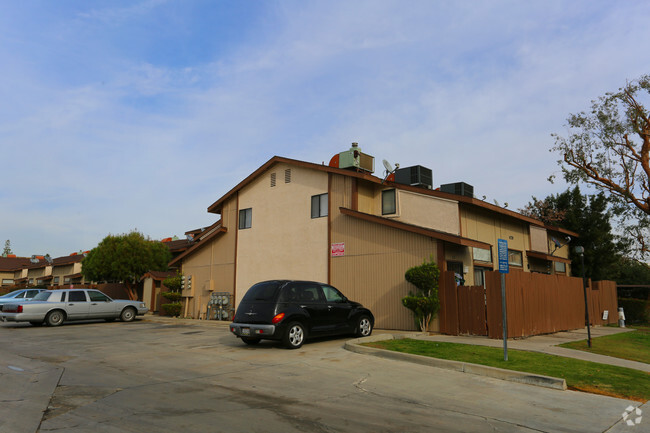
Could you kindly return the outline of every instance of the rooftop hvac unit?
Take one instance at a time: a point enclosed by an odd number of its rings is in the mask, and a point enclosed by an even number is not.
[[[335,155],[331,160],[329,166],[347,169],[354,169],[366,171],[372,173],[374,172],[374,157],[366,154],[362,153],[357,143],[352,143],[352,147],[348,150]]]
[[[433,179],[432,170],[422,166],[418,165],[415,166],[400,168],[395,171],[395,182],[397,183],[427,188],[431,189],[433,185]]]
[[[445,184],[440,186],[440,191],[453,194],[460,195],[473,198],[474,196],[473,186],[463,182],[456,182],[458,183]]]

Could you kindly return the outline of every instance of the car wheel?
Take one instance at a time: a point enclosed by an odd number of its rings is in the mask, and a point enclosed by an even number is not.
[[[287,327],[283,339],[284,346],[290,349],[296,349],[300,348],[303,344],[306,337],[306,332],[304,326],[299,322],[291,322]]]
[[[136,310],[130,307],[126,307],[122,312],[120,316],[120,320],[124,322],[130,322],[134,320],[136,316],[137,312],[136,314]]]
[[[56,311],[51,311],[46,317],[45,322],[46,322],[48,326],[57,326],[61,325],[64,321],[65,319],[65,315],[62,311],[58,310],[54,310]]]
[[[33,326],[42,326],[44,322],[40,321],[30,321],[29,323]]]
[[[247,337],[241,337],[241,340],[248,345],[255,345],[259,343],[261,339],[257,338]]]
[[[357,320],[356,333],[357,337],[365,337],[370,336],[372,332],[373,326],[371,319],[368,316],[364,315]]]

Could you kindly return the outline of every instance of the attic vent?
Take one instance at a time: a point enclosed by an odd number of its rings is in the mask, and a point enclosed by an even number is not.
[[[285,183],[290,183],[291,181],[291,169],[285,169]]]
[[[270,178],[270,185],[271,187],[275,187],[276,185],[276,173],[271,173]]]

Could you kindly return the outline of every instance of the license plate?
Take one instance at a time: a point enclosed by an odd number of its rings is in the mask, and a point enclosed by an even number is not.
[[[249,336],[250,334],[250,328],[241,328],[241,335],[244,336]]]

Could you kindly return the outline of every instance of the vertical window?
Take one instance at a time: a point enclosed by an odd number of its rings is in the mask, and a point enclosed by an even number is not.
[[[555,273],[566,273],[566,264],[561,262],[554,262],[554,265]]]
[[[248,208],[246,209],[241,209],[239,212],[239,229],[247,229],[252,227],[252,208]]]
[[[509,265],[522,267],[523,266],[522,253],[521,251],[509,250],[508,251],[508,259]]]
[[[314,218],[324,217],[328,215],[328,194],[327,193],[323,194],[317,195],[311,197],[311,217]]]
[[[390,190],[386,190],[382,191],[382,215],[395,214],[396,212],[396,192],[394,188]]]

